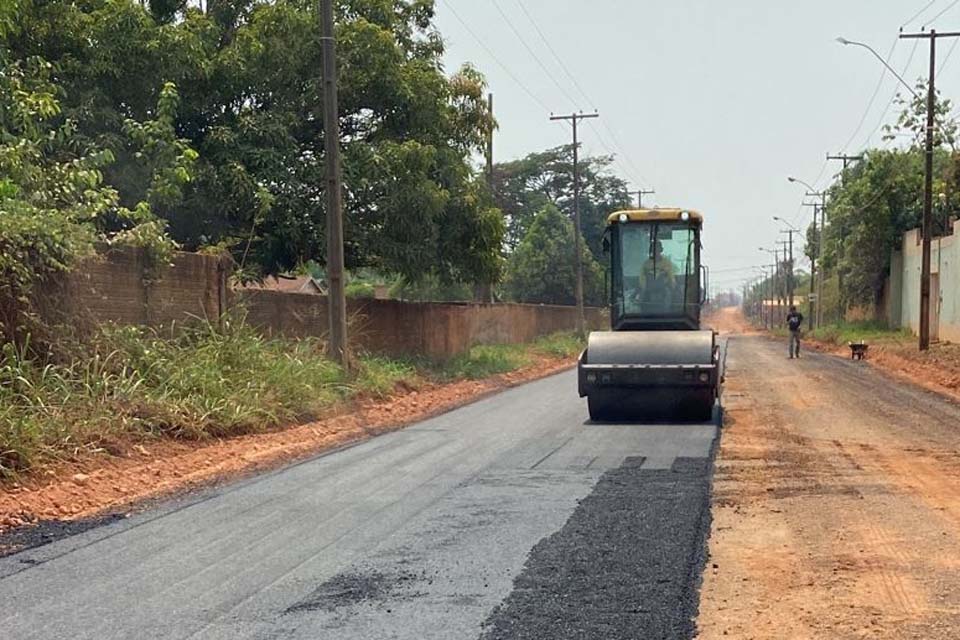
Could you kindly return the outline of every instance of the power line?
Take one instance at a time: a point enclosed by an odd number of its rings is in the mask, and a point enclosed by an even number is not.
[[[536,20],[526,8],[521,0],[515,0],[537,34],[560,68],[580,95],[589,105],[594,106],[593,101],[580,85],[551,44],[549,39],[541,28]],[[606,144],[603,136],[592,123],[588,123],[608,153],[621,159],[629,168],[633,179],[645,183],[647,182],[630,156],[620,145],[616,135],[606,121],[601,118],[601,124],[611,139],[612,145]],[[510,27],[546,72],[545,68],[511,23]],[[559,85],[553,76],[548,73],[553,81],[569,100],[571,96]],[[499,4],[494,0],[494,4],[502,16],[507,19]]]
[[[890,108],[893,104],[899,94],[900,89],[895,89],[881,115],[881,117],[877,124],[866,138],[860,148],[865,148],[869,145],[871,140],[876,133],[883,125]],[[918,46],[919,40],[915,40],[907,60],[900,75],[905,75],[914,57]]]
[[[928,26],[939,18],[958,4],[960,4],[960,0],[955,0],[942,10],[932,18],[923,26],[923,31]]]
[[[609,127],[605,127],[614,141],[612,145],[608,144],[604,135],[594,126],[592,122],[587,122],[588,125],[594,133],[603,148],[612,156],[621,158],[627,163],[629,170],[629,177],[636,182],[649,184],[633,163],[630,158],[622,149],[616,141],[615,135],[610,132]]]
[[[447,0],[441,0],[451,13],[480,46],[482,47],[491,58],[527,95],[547,112],[552,110],[541,100],[519,79],[512,72],[493,52],[477,34],[473,31],[465,20],[461,17]]]
[[[922,14],[939,1],[940,0],[932,0],[927,4],[915,14],[908,20],[901,25],[901,29],[902,29],[908,26]]]
[[[520,33],[497,1],[498,0],[491,0],[493,5],[503,19],[522,45],[535,61],[546,75],[566,98],[570,101],[571,106],[575,106],[577,102],[556,79],[555,77],[533,50],[527,43],[525,38]]]
[[[593,101],[587,93],[582,88],[574,76],[563,62],[552,46],[537,22],[526,8],[521,0],[515,0],[522,11],[534,28],[541,40],[552,55],[554,59],[575,88],[579,93],[592,108],[595,108]]]
[[[938,80],[941,72],[942,74],[943,69],[946,65],[960,42],[960,40],[955,39],[952,44],[947,54],[944,59],[940,64],[939,68],[936,75],[936,77]]]
[[[862,128],[883,85],[887,72],[886,65],[882,69],[881,74],[874,91],[861,118],[854,131],[840,151],[845,152],[849,146],[854,140]],[[891,47],[885,59],[888,64],[900,38],[895,38]]]

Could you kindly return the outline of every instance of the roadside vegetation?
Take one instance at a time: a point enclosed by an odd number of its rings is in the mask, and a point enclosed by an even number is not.
[[[227,320],[220,326],[205,324],[166,332],[132,327],[103,326],[83,341],[66,341],[56,346],[57,354],[41,358],[30,345],[5,344],[0,355],[0,478],[12,478],[51,462],[94,453],[120,453],[132,443],[159,438],[194,440],[227,437],[278,428],[312,419],[352,399],[389,396],[400,388],[415,388],[429,382],[484,378],[533,364],[539,357],[560,358],[575,355],[582,345],[573,335],[562,334],[546,337],[527,345],[475,346],[470,352],[447,362],[412,361],[375,356],[360,356],[356,374],[350,377],[324,356],[324,343],[315,339],[293,340],[262,337],[240,320]]]
[[[908,329],[891,329],[880,323],[873,321],[864,321],[862,322],[847,322],[825,325],[817,328],[807,334],[811,338],[821,342],[845,345],[851,342],[858,342],[863,341],[869,344],[887,343],[897,344],[909,341],[913,342],[914,338]]]

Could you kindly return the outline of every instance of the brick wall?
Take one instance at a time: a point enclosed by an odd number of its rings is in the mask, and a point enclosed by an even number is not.
[[[82,318],[88,321],[155,326],[201,319],[216,320],[228,308],[244,313],[248,322],[266,334],[292,337],[323,336],[327,330],[327,304],[324,296],[266,290],[227,291],[228,272],[224,261],[216,257],[179,252],[172,266],[161,268],[157,278],[149,281],[141,253],[134,250],[110,250],[101,257],[89,261],[48,289],[41,305],[47,315],[55,314],[69,322]],[[374,299],[350,299],[348,305],[351,343],[360,350],[391,354],[419,354],[442,358],[462,353],[475,344],[520,343],[557,331],[574,329],[577,315],[574,307],[544,305],[448,303],[421,303]],[[599,309],[587,309],[587,318],[590,328],[606,328],[605,314]]]

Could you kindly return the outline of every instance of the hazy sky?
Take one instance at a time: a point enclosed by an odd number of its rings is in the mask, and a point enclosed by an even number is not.
[[[495,137],[495,157],[500,162],[570,141],[569,125],[548,121],[549,112],[599,111],[601,118],[583,127],[583,146],[588,154],[617,153],[616,172],[631,181],[633,188],[655,188],[654,204],[695,208],[706,215],[704,243],[715,285],[738,284],[748,272],[731,270],[771,261],[757,249],[779,240],[775,214],[805,227],[811,219],[810,209],[799,206],[804,189],[785,180],[789,174],[823,187],[839,169],[837,162],[825,167],[825,153],[851,152],[882,143],[879,125],[895,119],[891,99],[898,86],[891,74],[886,74],[871,106],[884,67],[867,50],[834,42],[838,35],[870,44],[884,57],[895,45],[889,62],[911,82],[927,72],[927,42],[897,41],[898,29],[919,12],[907,26],[914,31],[929,22],[939,30],[960,30],[960,0],[595,0],[437,0],[437,22],[447,44],[446,64],[450,72],[469,60],[488,76],[500,128]],[[955,41],[938,41],[941,69],[938,85],[945,97],[960,100],[960,52],[950,51]],[[541,39],[523,8],[545,35],[563,66]]]

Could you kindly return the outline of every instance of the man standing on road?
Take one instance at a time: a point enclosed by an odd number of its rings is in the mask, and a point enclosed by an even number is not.
[[[791,306],[789,312],[786,317],[786,321],[790,333],[789,344],[789,359],[800,358],[800,345],[801,329],[803,321],[803,315],[797,310],[796,306]]]

